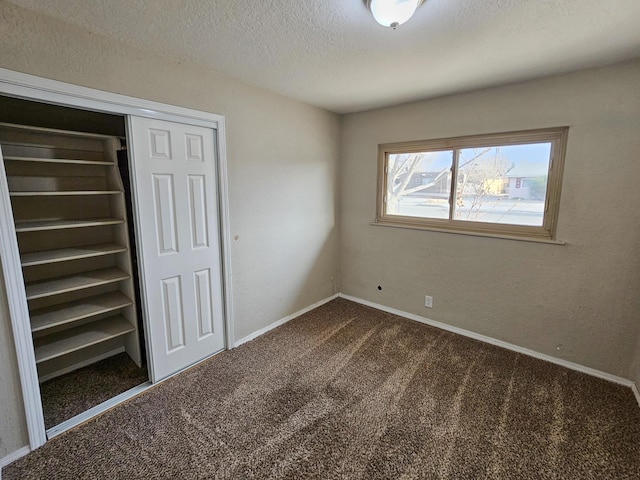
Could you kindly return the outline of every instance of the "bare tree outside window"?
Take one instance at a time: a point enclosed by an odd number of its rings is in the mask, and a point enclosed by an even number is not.
[[[412,218],[421,219],[419,225],[428,225],[432,219],[434,227],[473,229],[478,224],[532,227],[531,232],[542,229],[547,236],[556,219],[547,215],[549,203],[555,203],[559,195],[560,154],[564,148],[566,129],[551,129],[547,131],[517,132],[514,136],[504,134],[420,142],[407,142],[407,149],[403,151],[402,144],[380,145],[383,180],[379,218],[392,223],[412,224]],[[491,144],[494,139],[506,141]],[[554,152],[557,157],[554,170]],[[480,229],[493,229],[481,225]],[[478,145],[472,144],[477,137]]]
[[[389,176],[387,195],[387,213],[400,214],[400,201],[405,197],[415,194],[421,194],[433,189],[444,182],[447,188],[446,194],[448,199],[449,191],[448,187],[451,174],[451,164],[453,157],[451,150],[441,152],[426,152],[406,154],[390,155],[388,168]],[[449,164],[443,168],[438,168],[436,159],[449,156]],[[412,182],[412,179],[420,179],[420,182]]]

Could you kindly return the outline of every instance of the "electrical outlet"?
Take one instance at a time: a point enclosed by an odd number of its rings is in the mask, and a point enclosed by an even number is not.
[[[431,296],[425,296],[425,307],[432,308],[433,308],[433,297]]]

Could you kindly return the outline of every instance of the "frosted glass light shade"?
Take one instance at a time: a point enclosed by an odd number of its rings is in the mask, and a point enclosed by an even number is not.
[[[380,24],[386,27],[396,28],[407,21],[412,17],[416,10],[424,0],[369,0],[368,5],[376,21]]]

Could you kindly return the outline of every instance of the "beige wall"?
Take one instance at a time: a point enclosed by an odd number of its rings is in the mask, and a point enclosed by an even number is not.
[[[640,62],[628,64],[351,115],[343,117],[341,160],[341,292],[405,311],[629,379],[631,364],[640,331],[638,320],[640,271],[640,216],[636,213],[640,200],[640,89]],[[558,126],[570,125],[570,129],[557,236],[568,244],[560,246],[369,225],[375,214],[377,144],[381,143]],[[424,308],[425,293],[434,296],[434,309]]]
[[[339,116],[261,90],[206,70],[148,54],[0,1],[0,67],[108,91],[225,115],[226,119],[232,237],[237,237],[232,246],[233,286],[235,317],[235,337],[239,339],[288,315],[333,294],[339,271],[336,220],[336,169],[338,156]],[[15,360],[7,314],[2,309],[0,345],[0,391],[0,458],[26,444],[24,416],[20,415],[20,391],[15,374]]]

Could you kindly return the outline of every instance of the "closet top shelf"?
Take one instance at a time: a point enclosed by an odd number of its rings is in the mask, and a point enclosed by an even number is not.
[[[95,218],[91,219],[70,219],[54,220],[32,221],[19,221],[15,223],[16,228],[16,232],[29,232],[51,230],[55,230],[75,228],[81,228],[108,225],[119,224],[124,223],[124,219],[110,218]]]
[[[78,137],[98,139],[125,138],[116,136],[83,132],[56,129],[41,127],[0,122],[0,128],[19,130],[47,134],[53,134],[74,137]]]
[[[30,157],[24,157],[12,155],[7,155],[3,157],[6,160],[29,162],[51,163],[58,164],[68,164],[91,165],[103,165],[108,166],[113,165],[113,162],[107,161],[88,160],[78,159],[62,159],[52,158]]]
[[[78,191],[72,190],[74,191],[16,191],[10,192],[10,196],[15,197],[22,197],[45,196],[75,196],[98,195],[112,195],[121,194],[121,191],[113,190],[106,190],[84,191]]]

